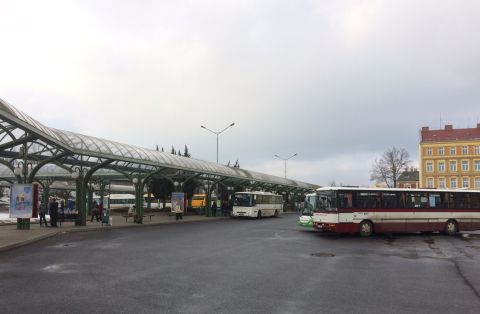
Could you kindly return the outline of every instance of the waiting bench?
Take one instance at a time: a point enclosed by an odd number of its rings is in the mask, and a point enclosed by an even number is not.
[[[151,222],[152,216],[155,216],[155,214],[144,214],[143,217],[144,219],[148,216]],[[123,216],[126,220],[126,222],[128,222],[128,218],[133,218],[133,216],[126,215],[122,215],[122,218]]]
[[[62,224],[62,222],[67,222],[74,221],[72,222],[81,221],[81,218],[71,219],[60,218],[56,220],[59,222],[61,228]]]

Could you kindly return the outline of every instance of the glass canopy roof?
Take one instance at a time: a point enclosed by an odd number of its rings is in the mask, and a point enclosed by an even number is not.
[[[298,181],[227,166],[214,163],[186,157],[121,143],[95,137],[47,127],[35,120],[0,98],[0,117],[9,122],[26,131],[30,134],[32,133],[40,137],[44,141],[57,147],[61,145],[63,149],[79,155],[92,156],[142,164],[153,166],[158,166],[183,170],[249,180],[308,189],[317,189],[319,186]]]

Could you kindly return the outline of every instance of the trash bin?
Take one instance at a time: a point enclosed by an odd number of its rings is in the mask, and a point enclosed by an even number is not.
[[[103,210],[102,217],[102,227],[104,223],[108,225],[111,225],[111,220],[110,222],[111,218],[109,216],[109,210]]]

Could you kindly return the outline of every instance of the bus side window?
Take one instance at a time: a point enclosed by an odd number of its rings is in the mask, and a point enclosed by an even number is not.
[[[480,193],[472,193],[471,196],[471,208],[480,208]]]

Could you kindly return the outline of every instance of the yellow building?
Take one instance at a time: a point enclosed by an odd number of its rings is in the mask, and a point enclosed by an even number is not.
[[[448,188],[452,189],[463,188],[480,190],[480,122],[476,128],[454,129],[452,125],[445,125],[445,129],[439,130],[429,130],[429,127],[422,127],[419,140],[420,188]]]

